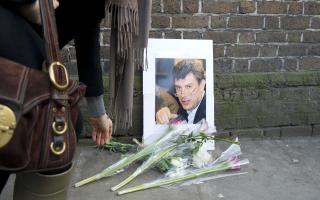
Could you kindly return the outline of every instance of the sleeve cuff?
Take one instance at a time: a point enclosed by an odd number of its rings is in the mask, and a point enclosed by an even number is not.
[[[86,97],[87,104],[89,113],[90,113],[91,117],[98,117],[106,113],[103,97],[103,95],[99,95],[101,96],[93,97]]]

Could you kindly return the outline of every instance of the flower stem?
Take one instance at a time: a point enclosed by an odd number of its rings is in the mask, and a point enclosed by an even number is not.
[[[157,146],[166,142],[173,137],[180,134],[182,130],[178,128],[173,128],[175,129],[171,129],[163,136],[157,141],[145,147],[135,154],[129,156],[125,158],[110,166],[101,172],[93,176],[83,180],[75,184],[75,187],[79,187],[84,185],[95,181],[101,179],[101,178],[110,176],[120,170],[127,166],[133,162],[142,158],[152,153]]]
[[[212,167],[205,168],[203,169],[197,170],[186,175],[181,176],[177,177],[167,178],[162,179],[153,182],[147,183],[133,187],[123,190],[119,191],[118,194],[119,195],[125,194],[150,188],[158,187],[160,186],[172,184],[191,179],[193,179],[206,174],[225,170],[230,169],[235,165],[229,161],[225,161]],[[246,160],[241,164],[247,164]]]
[[[152,156],[138,168],[137,169],[137,170],[126,179],[117,185],[111,188],[112,191],[115,191],[119,189],[131,181],[136,177],[142,173],[147,169],[153,165],[155,163],[159,161],[176,147],[178,145],[174,144],[176,145],[172,145],[161,151],[153,156]]]

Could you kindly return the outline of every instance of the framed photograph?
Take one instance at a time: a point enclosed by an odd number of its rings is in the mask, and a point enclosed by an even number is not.
[[[203,118],[207,121],[211,129],[215,132],[214,115],[214,98],[213,63],[212,40],[191,40],[169,39],[149,39],[147,53],[147,69],[143,73],[144,123],[143,144],[149,144],[158,139],[163,132],[167,129],[170,123],[178,123],[182,121],[189,126],[199,123]]]

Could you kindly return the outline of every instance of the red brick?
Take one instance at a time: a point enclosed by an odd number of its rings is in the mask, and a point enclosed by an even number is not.
[[[288,14],[299,15],[297,14],[302,14],[303,6],[303,4],[299,2],[293,2],[289,4],[289,7]]]
[[[213,45],[213,58],[225,57],[224,56],[224,46],[222,45]]]
[[[320,70],[320,58],[316,57],[311,57],[312,56],[308,57],[303,57],[300,62],[300,68],[301,70],[305,70],[309,71],[310,70],[316,70],[316,71]]]
[[[296,17],[286,16],[281,18],[281,25],[283,29],[290,30],[298,30],[307,29],[309,26],[310,17],[294,16]]]
[[[301,36],[302,32],[299,32],[295,31],[293,32],[288,32],[287,35],[288,35],[287,40],[289,42],[300,43],[301,41]]]
[[[248,72],[249,60],[248,60],[238,59],[240,60],[235,60],[234,68],[234,72],[241,73]]]
[[[232,13],[236,13],[237,11],[237,3],[235,2],[215,2],[211,0],[203,0],[202,4],[202,8],[203,12],[208,13],[221,14]]]
[[[198,0],[183,0],[183,13],[196,13],[198,12],[199,4]]]
[[[239,38],[239,43],[253,43],[255,40],[255,33],[253,32],[241,32]]]
[[[237,39],[237,34],[234,32],[223,32],[207,31],[209,32],[204,32],[204,39],[210,39],[214,41],[212,42],[218,44],[231,43],[236,43]]]
[[[175,28],[208,28],[208,16],[176,16],[172,17],[172,27]]]
[[[257,16],[231,16],[229,20],[228,27],[231,28],[262,28],[263,24],[263,17]]]
[[[161,11],[161,0],[152,0],[152,13],[160,13]]]
[[[306,54],[306,48],[307,50],[306,46],[302,45],[286,45],[284,46],[279,46],[279,51],[278,55],[281,56],[305,56]]]
[[[233,46],[227,47],[226,54],[226,56],[231,57],[257,57],[259,52],[259,48],[258,46],[250,45],[236,45],[238,46]]]
[[[282,61],[279,59],[256,59],[251,62],[250,71],[253,72],[275,72],[280,71],[280,70],[282,67]]]
[[[305,2],[304,5],[304,14],[307,15],[319,15],[320,13],[320,3],[318,2]]]
[[[267,45],[265,46],[261,46],[260,49],[260,57],[274,57],[278,54],[277,53],[278,46]]]
[[[212,16],[211,19],[211,28],[215,29],[216,28],[226,28],[227,21],[227,17],[225,16]]]
[[[316,17],[315,17],[313,18],[312,19],[311,28],[316,29],[320,29],[320,18]]]
[[[162,32],[160,31],[150,31],[149,34],[149,38],[162,38]]]
[[[316,46],[310,46],[309,49],[308,55],[310,55],[319,56],[320,54],[320,46],[318,45],[314,45]]]
[[[286,14],[287,10],[287,6],[286,3],[281,2],[277,2],[271,1],[269,2],[258,2],[258,6],[257,11],[259,14]]]
[[[184,32],[183,33],[183,38],[186,39],[201,39],[201,33],[199,32],[194,31],[190,32],[186,31]]]
[[[286,34],[283,32],[268,32],[264,31],[266,32],[261,32],[256,34],[256,42],[264,43],[273,42],[285,42],[286,40]]]
[[[181,5],[181,0],[163,0],[164,12],[165,13],[171,13],[169,14],[180,13],[181,11],[180,7]]]
[[[169,32],[165,32],[165,38],[172,39],[181,39],[181,32],[177,31],[167,31]]]
[[[298,60],[296,59],[284,59],[284,70],[287,71],[297,71]]]
[[[221,73],[232,72],[232,60],[230,59],[226,59],[222,58],[224,59],[218,58],[220,59],[214,59],[214,73],[217,74]]]
[[[250,13],[254,13],[256,11],[255,2],[243,1],[241,1],[239,5],[239,13],[243,14]]]
[[[170,26],[170,18],[166,16],[152,16],[152,28],[169,28]]]
[[[320,41],[320,31],[307,31],[309,32],[304,32],[303,35],[303,42],[310,43],[319,43]]]
[[[279,25],[280,22],[279,17],[275,16],[269,16],[265,17],[265,28],[268,29],[278,29],[280,28]]]

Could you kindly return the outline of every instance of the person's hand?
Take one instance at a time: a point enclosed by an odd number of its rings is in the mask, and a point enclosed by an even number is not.
[[[102,145],[108,143],[109,143],[110,140],[112,136],[113,126],[112,120],[105,114],[99,117],[94,117],[90,118],[90,122],[93,129],[92,132],[92,138],[94,142],[98,145]]]
[[[22,16],[26,18],[29,21],[35,24],[41,25],[41,17],[40,13],[39,0],[36,0],[36,1],[30,4],[24,5],[19,8],[19,10]],[[53,6],[55,10],[59,5],[59,1],[57,0],[51,0],[53,1]]]
[[[173,114],[171,113],[169,108],[168,107],[165,107],[161,108],[161,109],[157,111],[156,116],[156,122],[160,124],[168,124],[170,120],[178,117],[178,115],[177,114]]]

